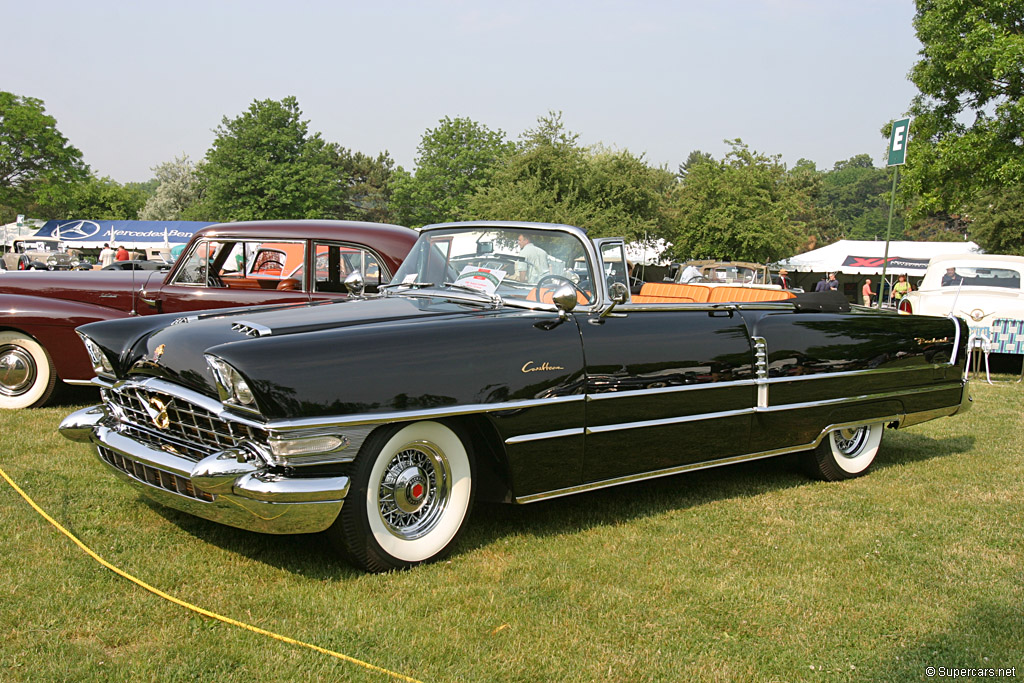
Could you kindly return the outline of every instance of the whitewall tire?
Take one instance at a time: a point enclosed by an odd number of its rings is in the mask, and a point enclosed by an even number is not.
[[[350,488],[338,519],[329,531],[351,561],[369,571],[385,571],[407,567],[441,558],[449,552],[468,519],[474,496],[474,459],[466,441],[450,427],[438,422],[424,421],[378,429],[364,443],[354,464]]]
[[[45,404],[52,394],[56,383],[56,375],[51,358],[43,346],[30,337],[21,333],[3,330],[0,334],[0,409],[18,409],[39,406]]]
[[[884,422],[831,430],[816,448],[805,455],[805,463],[811,475],[824,480],[832,481],[856,477],[865,474],[874,461],[881,444]]]

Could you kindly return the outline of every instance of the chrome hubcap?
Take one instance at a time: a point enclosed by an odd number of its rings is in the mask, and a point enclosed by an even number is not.
[[[868,427],[860,427],[858,428],[849,428],[837,430],[833,433],[833,437],[836,448],[841,455],[848,458],[856,457],[859,453],[868,435]]]
[[[33,357],[27,350],[17,345],[9,344],[0,346],[0,394],[8,396],[16,396],[24,393],[34,384],[36,377],[36,369]]]
[[[378,488],[378,504],[380,517],[391,534],[406,540],[418,538],[430,532],[436,525],[447,507],[451,490],[451,475],[447,460],[437,447],[424,441],[408,446],[396,454],[386,466]]]

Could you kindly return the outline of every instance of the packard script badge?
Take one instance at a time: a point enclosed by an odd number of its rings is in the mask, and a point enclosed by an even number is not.
[[[521,372],[525,373],[543,371],[551,371],[564,370],[563,366],[552,365],[547,362],[545,362],[540,365],[535,365],[532,360],[524,364],[521,369]]]

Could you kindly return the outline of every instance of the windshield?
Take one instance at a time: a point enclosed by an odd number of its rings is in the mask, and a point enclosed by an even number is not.
[[[583,244],[577,236],[567,231],[534,229],[514,226],[476,226],[471,227],[433,230],[423,233],[389,286],[403,291],[417,288],[441,288],[455,290],[470,290],[492,297],[497,296],[506,302],[551,303],[554,289],[569,282],[577,288],[579,301],[584,304],[593,302],[592,268]]]
[[[950,265],[943,273],[940,283],[942,288],[964,286],[987,287],[995,287],[1019,290],[1021,286],[1021,274],[1017,271],[1006,268],[990,267],[982,267],[975,264],[966,264],[962,265]]]

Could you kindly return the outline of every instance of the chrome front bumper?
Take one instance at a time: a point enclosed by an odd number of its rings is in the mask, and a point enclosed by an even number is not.
[[[349,487],[349,478],[345,476],[321,477],[289,477],[272,471],[267,465],[235,449],[227,449],[196,462],[177,454],[153,448],[125,436],[116,430],[116,421],[109,419],[102,406],[95,406],[74,412],[64,419],[59,428],[60,434],[73,441],[92,443],[100,460],[155,501],[183,512],[224,524],[248,530],[272,534],[314,533],[327,529],[339,514]]]

